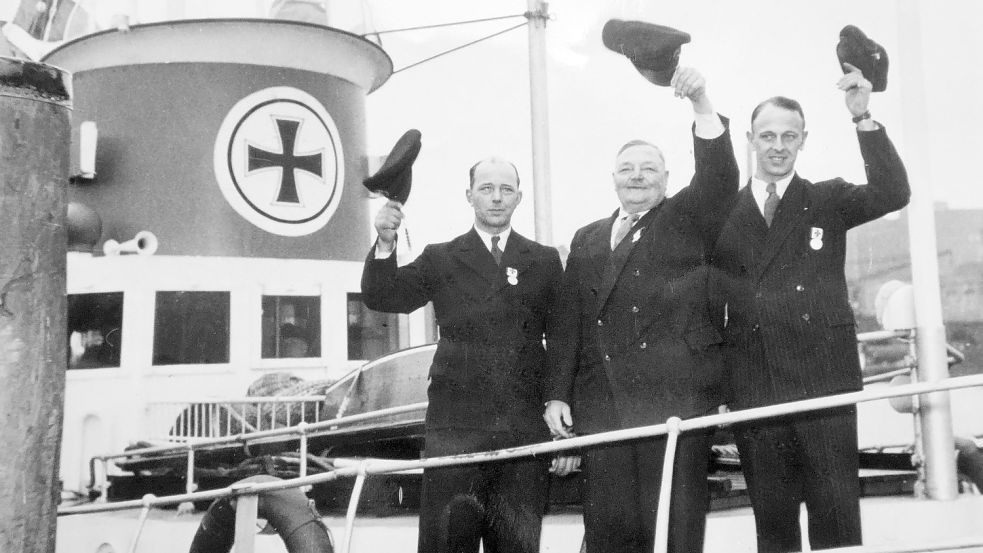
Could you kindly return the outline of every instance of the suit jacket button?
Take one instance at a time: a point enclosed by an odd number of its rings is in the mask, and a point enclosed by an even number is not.
[[[597,325],[599,326],[603,326],[603,321],[600,319],[597,320]]]
[[[804,291],[805,287],[800,284],[801,285],[796,285],[795,290],[799,292],[800,292]]]
[[[605,354],[604,359],[606,361],[610,361],[611,359],[610,355]]]
[[[802,315],[802,319],[805,321],[809,321],[810,319],[810,315],[807,313]]]
[[[760,325],[756,324],[755,323],[752,327],[752,331],[755,332],[756,332],[760,329]]]
[[[633,273],[634,276],[636,277],[640,276],[640,272],[639,269],[635,269]]]
[[[640,345],[640,349],[645,349],[647,348],[647,344],[646,342],[642,342]]]
[[[636,306],[632,306],[631,310],[633,313],[637,313],[639,312],[639,308]]]
[[[761,292],[756,292],[755,294],[755,298],[758,299],[762,299],[763,295]]]

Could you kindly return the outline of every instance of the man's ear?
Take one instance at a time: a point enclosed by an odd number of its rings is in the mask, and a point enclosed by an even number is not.
[[[802,134],[802,140],[799,148],[800,150],[804,150],[805,145],[807,137],[808,137],[808,131],[804,130]]]
[[[470,187],[465,190],[467,202],[471,205],[473,206],[472,193],[472,191]]]
[[[517,196],[516,204],[517,206],[520,202],[521,203],[523,195],[521,190],[517,190],[516,192]]]
[[[753,141],[753,137],[752,130],[751,132],[750,130],[746,132],[746,136],[748,143],[754,142]]]

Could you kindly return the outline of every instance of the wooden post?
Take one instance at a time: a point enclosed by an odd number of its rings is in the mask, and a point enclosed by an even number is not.
[[[7,553],[49,553],[55,550],[56,509],[60,495],[58,483],[58,462],[62,425],[67,342],[66,331],[66,188],[69,176],[70,118],[70,75],[62,70],[29,61],[0,58],[0,249],[0,551]]]

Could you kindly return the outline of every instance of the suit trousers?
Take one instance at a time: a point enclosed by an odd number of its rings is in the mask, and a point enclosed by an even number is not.
[[[424,470],[419,525],[418,552],[423,553],[477,553],[482,540],[485,553],[538,553],[542,520],[548,498],[550,458],[538,457]],[[441,429],[426,431],[426,455],[432,457],[506,448],[529,442],[518,438],[509,432],[493,432],[470,429]]]
[[[584,453],[584,515],[586,548],[588,553],[649,553],[653,550],[655,523],[667,437],[659,437],[587,449]],[[680,434],[673,473],[668,543],[670,552],[689,553],[702,551],[709,496],[707,481],[709,461],[710,434],[707,430]]]
[[[813,550],[862,544],[859,504],[859,464],[856,407],[852,405],[815,412],[796,414],[734,425],[734,434],[755,517],[759,553],[775,553],[801,551],[799,504],[805,502],[807,508],[809,539]]]

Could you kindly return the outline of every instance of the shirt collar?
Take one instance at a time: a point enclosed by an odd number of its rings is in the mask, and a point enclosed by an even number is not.
[[[617,221],[621,221],[630,215],[633,215],[628,212],[623,208],[619,208],[617,219]],[[635,213],[638,217],[639,220],[646,215],[651,209]]]
[[[766,189],[769,182],[770,182],[753,177],[751,181],[752,191],[756,197],[767,197]],[[782,198],[790,183],[795,174],[793,173],[777,181],[774,181],[776,185],[776,194],[778,195],[779,199]]]
[[[491,242],[492,236],[500,236],[499,248],[504,252],[508,239],[511,233],[511,228],[510,226],[500,233],[496,235],[493,235],[480,229],[475,226],[474,229],[480,237],[486,248],[490,251],[492,246]]]

